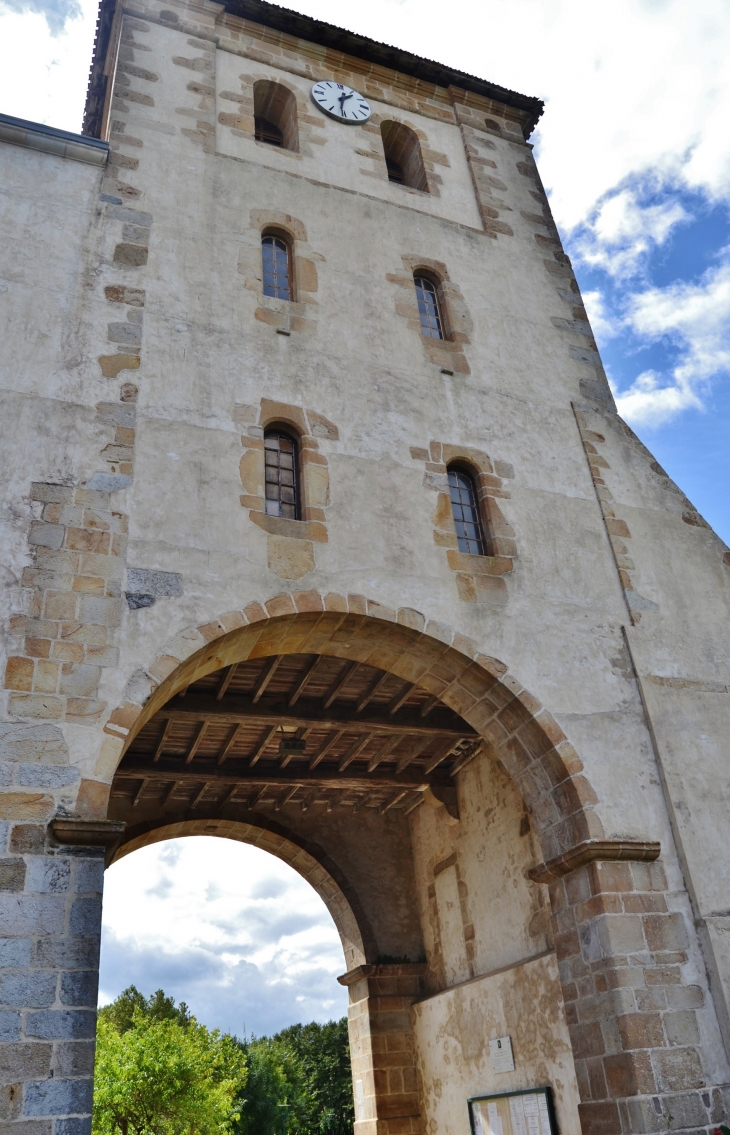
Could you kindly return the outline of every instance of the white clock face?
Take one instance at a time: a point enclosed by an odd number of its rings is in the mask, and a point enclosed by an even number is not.
[[[311,96],[316,105],[325,113],[339,121],[353,124],[362,123],[368,120],[371,115],[371,107],[361,94],[347,86],[333,81],[321,81],[313,86]]]

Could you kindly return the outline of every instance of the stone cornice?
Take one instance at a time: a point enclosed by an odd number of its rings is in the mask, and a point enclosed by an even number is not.
[[[528,877],[536,882],[546,884],[557,880],[589,863],[599,861],[622,861],[649,862],[658,859],[661,849],[659,841],[599,840],[586,840],[556,858],[527,870]]]
[[[0,114],[0,141],[64,158],[78,161],[97,166],[103,166],[107,161],[109,150],[109,144],[96,138],[72,133],[42,124],[12,117],[4,114]]]
[[[50,822],[50,832],[55,841],[64,845],[85,846],[112,848],[120,841],[124,833],[126,826],[125,822],[110,820],[92,820],[73,817],[63,817],[57,816]]]
[[[427,968],[426,963],[407,963],[365,964],[357,967],[338,977],[337,980],[341,985],[350,986],[364,979],[373,977],[378,978],[401,977],[420,978],[425,975]]]

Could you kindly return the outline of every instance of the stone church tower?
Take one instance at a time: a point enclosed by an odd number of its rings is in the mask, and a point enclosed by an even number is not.
[[[102,0],[83,136],[0,116],[2,387],[3,700],[0,715],[0,1120],[2,1135],[89,1135],[103,862],[175,835],[214,834],[259,845],[293,865],[323,897],[341,934],[349,996],[357,1135],[468,1135],[468,1097],[550,1086],[561,1135],[712,1131],[730,1107],[730,837],[728,828],[730,707],[730,553],[616,413],[568,258],[563,253],[527,140],[542,110],[540,102],[258,0]],[[489,1041],[511,1037],[514,1070],[494,1071]]]

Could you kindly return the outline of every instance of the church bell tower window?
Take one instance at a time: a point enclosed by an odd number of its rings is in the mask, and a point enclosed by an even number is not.
[[[448,481],[452,510],[456,531],[459,551],[467,554],[486,555],[485,544],[474,482],[470,474],[459,468],[449,467],[448,472]]]
[[[414,281],[418,304],[418,308],[422,334],[426,336],[438,339],[444,339],[443,322],[437,287],[433,281],[427,277],[416,275]]]
[[[291,299],[291,259],[290,250],[286,242],[279,237],[272,235],[265,235],[262,239],[263,295],[287,301]]]
[[[299,484],[298,477],[298,447],[294,437],[278,429],[266,430],[264,437],[265,467],[265,508],[266,514],[295,520],[300,518]]]

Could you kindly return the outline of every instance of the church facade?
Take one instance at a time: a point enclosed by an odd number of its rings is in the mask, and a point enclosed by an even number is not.
[[[617,414],[570,263],[561,246],[529,144],[541,102],[259,0],[102,0],[82,136],[0,116],[0,309],[3,313],[2,396],[3,699],[0,708],[0,1122],[7,1135],[89,1135],[104,864],[158,839],[208,834],[255,843],[292,864],[321,894],[343,939],[357,1135],[469,1135],[469,1099],[548,1088],[556,1114],[523,1121],[524,1131],[570,1135],[711,1132],[730,1116],[730,629],[730,552]],[[472,1129],[479,1135],[504,1131],[487,1107]]]

